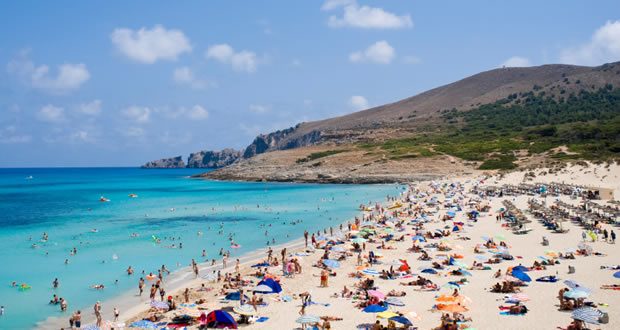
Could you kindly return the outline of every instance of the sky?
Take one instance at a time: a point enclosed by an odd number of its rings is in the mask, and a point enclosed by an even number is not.
[[[559,63],[593,66],[620,60],[620,1],[471,1],[372,1],[368,0],[266,1],[4,1],[0,7],[0,167],[127,166],[138,166],[150,160],[188,154],[199,150],[244,149],[256,135],[290,127],[298,123],[333,117],[402,99],[483,71],[506,66],[530,66]]]

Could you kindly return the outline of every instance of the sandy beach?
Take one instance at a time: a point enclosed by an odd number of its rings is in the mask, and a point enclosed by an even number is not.
[[[468,310],[461,315],[468,321],[460,323],[460,328],[494,329],[500,326],[507,329],[551,329],[568,326],[572,322],[571,311],[559,311],[558,291],[566,287],[564,280],[573,280],[593,291],[585,300],[610,315],[608,324],[588,325],[591,329],[614,329],[620,327],[620,322],[614,312],[620,302],[618,290],[603,290],[600,286],[619,283],[612,275],[618,270],[600,269],[604,266],[617,265],[620,260],[614,256],[615,244],[587,237],[586,242],[597,255],[577,255],[574,259],[552,258],[554,254],[578,249],[585,229],[571,221],[562,222],[566,233],[555,233],[549,230],[528,211],[528,200],[534,198],[550,207],[557,199],[578,207],[582,199],[565,195],[484,197],[478,200],[472,191],[474,187],[517,185],[523,182],[559,183],[614,188],[614,199],[618,199],[620,167],[614,164],[570,165],[552,173],[544,169],[534,170],[535,178],[527,182],[530,171],[513,172],[506,175],[484,176],[415,183],[400,197],[402,206],[389,208],[397,202],[391,201],[366,213],[359,226],[373,233],[362,252],[363,265],[358,267],[357,252],[348,250],[345,259],[339,261],[340,267],[331,269],[335,275],[328,278],[328,287],[320,287],[321,268],[314,266],[324,255],[323,244],[319,242],[316,250],[305,248],[303,238],[287,244],[287,260],[298,259],[302,272],[283,277],[282,266],[266,268],[278,280],[283,290],[276,294],[255,294],[267,303],[258,306],[255,318],[262,317],[264,321],[238,325],[252,329],[293,329],[302,327],[297,321],[303,303],[299,294],[308,292],[313,303],[305,308],[305,315],[328,316],[343,319],[330,321],[331,329],[348,329],[371,327],[378,319],[384,327],[388,321],[377,317],[377,313],[367,313],[355,305],[366,300],[365,291],[356,287],[363,280],[372,278],[377,291],[386,294],[393,290],[406,293],[398,298],[404,306],[388,305],[388,312],[401,313],[420,330],[440,327],[443,311],[437,309],[437,304],[451,304],[435,300],[439,295],[451,296],[454,290],[447,283],[466,279],[466,283],[458,288],[458,295],[468,298],[462,304]],[[195,277],[190,269],[184,269],[170,279],[164,278],[163,284],[177,305],[184,302],[183,291],[190,287],[189,303],[203,299],[206,314],[214,310],[225,310],[238,320],[240,316],[232,311],[240,302],[224,300],[218,294],[224,283]],[[559,264],[546,266],[544,270],[530,270],[526,273],[533,280],[518,288],[528,298],[523,303],[529,311],[524,315],[503,315],[498,307],[514,305],[504,301],[514,294],[490,292],[493,284],[503,282],[507,269],[520,265],[530,268],[536,262],[543,262],[541,258],[557,260]],[[466,269],[471,275],[451,275],[450,271],[465,270],[464,264],[445,266],[434,274],[420,272],[426,268],[432,268],[432,262],[443,262],[449,255],[463,258],[454,259],[469,266],[495,256],[484,245],[483,236],[494,239],[495,243],[505,242],[507,249],[514,258],[497,264],[481,263],[488,270]],[[169,321],[175,316],[185,314],[181,308],[171,311],[152,311],[147,291],[152,281],[147,281],[147,288],[141,298],[132,297],[131,308],[122,311],[120,319],[127,325],[152,315],[162,317],[156,323]],[[505,207],[504,201],[511,201],[531,222],[525,225],[530,233],[517,235],[495,218]],[[258,269],[250,266],[267,259],[266,249],[243,257],[240,270],[243,280],[250,281],[243,288],[246,295],[252,298],[252,289],[261,281],[254,274]],[[423,227],[417,233],[444,231],[448,236],[415,243],[429,254],[433,261],[418,260],[421,254],[410,251],[416,231],[411,223],[416,218]],[[406,261],[412,274],[395,274],[393,280],[358,272],[398,270],[398,259]],[[203,277],[217,269],[224,275],[235,271],[235,260],[229,260],[226,269],[222,269],[221,261],[215,266],[201,265],[199,274]],[[416,280],[419,274],[438,286],[437,291],[422,291],[420,286],[407,286],[399,284]],[[449,200],[462,207],[451,220],[441,220],[452,208],[446,206]],[[489,210],[480,213],[476,221],[468,220],[467,214],[475,207],[485,207]],[[370,251],[381,256],[376,264],[367,264]],[[546,276],[556,276],[559,280],[553,283],[535,281]],[[341,297],[344,286],[353,291],[353,298]],[[104,319],[111,316],[112,307],[104,302]],[[427,244],[443,244],[450,251],[441,251]],[[618,231],[615,225],[603,224],[601,229]],[[281,246],[273,247],[273,256],[280,258]],[[462,230],[451,233],[455,223],[463,223]],[[428,212],[423,221],[415,213],[423,210]],[[350,241],[334,245],[351,249]],[[329,252],[329,258],[337,259],[342,253]],[[548,237],[548,247],[541,244],[543,236]],[[209,291],[197,291],[203,283]],[[198,328],[198,322],[192,322],[189,328]],[[385,242],[384,238],[391,234],[395,238]],[[599,205],[615,205],[596,200]],[[502,277],[493,278],[499,269]],[[482,253],[473,253],[477,245]],[[569,266],[574,267],[575,273],[569,273]],[[238,292],[238,289],[229,289],[225,292]],[[394,241],[401,236],[403,241]]]

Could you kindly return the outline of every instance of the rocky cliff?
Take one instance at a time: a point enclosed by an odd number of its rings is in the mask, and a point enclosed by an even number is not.
[[[210,151],[208,150],[192,153],[189,155],[187,167],[192,168],[219,168],[227,166],[236,162],[242,157],[242,151],[228,148],[220,151]]]
[[[176,156],[178,157],[166,158],[149,162],[141,166],[143,168],[184,168],[186,167],[182,156]]]
[[[253,142],[246,148],[243,154],[243,158],[246,159],[262,153],[278,150],[284,150],[302,147],[310,146],[317,143],[321,138],[321,131],[315,130],[303,135],[293,135],[299,126],[298,126],[274,132],[269,134],[257,136]]]

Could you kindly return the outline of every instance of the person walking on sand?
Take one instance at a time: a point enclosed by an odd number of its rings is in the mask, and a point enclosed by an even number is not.
[[[144,279],[141,277],[139,281],[139,296],[141,296],[143,292],[144,286]]]
[[[308,245],[308,234],[307,230],[304,231],[305,246],[307,249]]]
[[[240,273],[240,260],[238,259],[236,259],[235,271],[236,273]]]
[[[117,322],[120,314],[118,309],[115,306],[114,309],[114,320],[112,321]]]
[[[80,330],[81,328],[81,316],[82,318],[81,312],[79,309],[75,315],[74,320],[75,329]]]
[[[614,244],[615,244],[616,235],[614,231],[612,229],[610,234],[611,238],[611,243]]]
[[[94,311],[96,318],[97,321],[96,324],[97,327],[101,327],[102,319],[101,313],[102,307],[99,301],[98,300],[94,306]]]

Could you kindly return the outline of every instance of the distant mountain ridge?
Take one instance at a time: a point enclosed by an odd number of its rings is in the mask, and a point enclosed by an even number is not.
[[[408,98],[392,103],[338,117],[300,124],[284,130],[257,136],[251,144],[242,152],[229,149],[217,152],[204,151],[190,155],[187,167],[224,167],[266,152],[303,147],[319,144],[344,144],[376,138],[389,138],[403,131],[422,126],[440,118],[442,114],[448,110],[466,111],[507,98],[511,95],[533,91],[559,96],[577,93],[582,90],[595,90],[609,84],[620,87],[620,65],[616,62],[594,67],[556,64],[519,68],[501,68],[479,73],[447,85],[441,86]],[[181,164],[175,158],[146,163],[143,167],[170,166]]]

